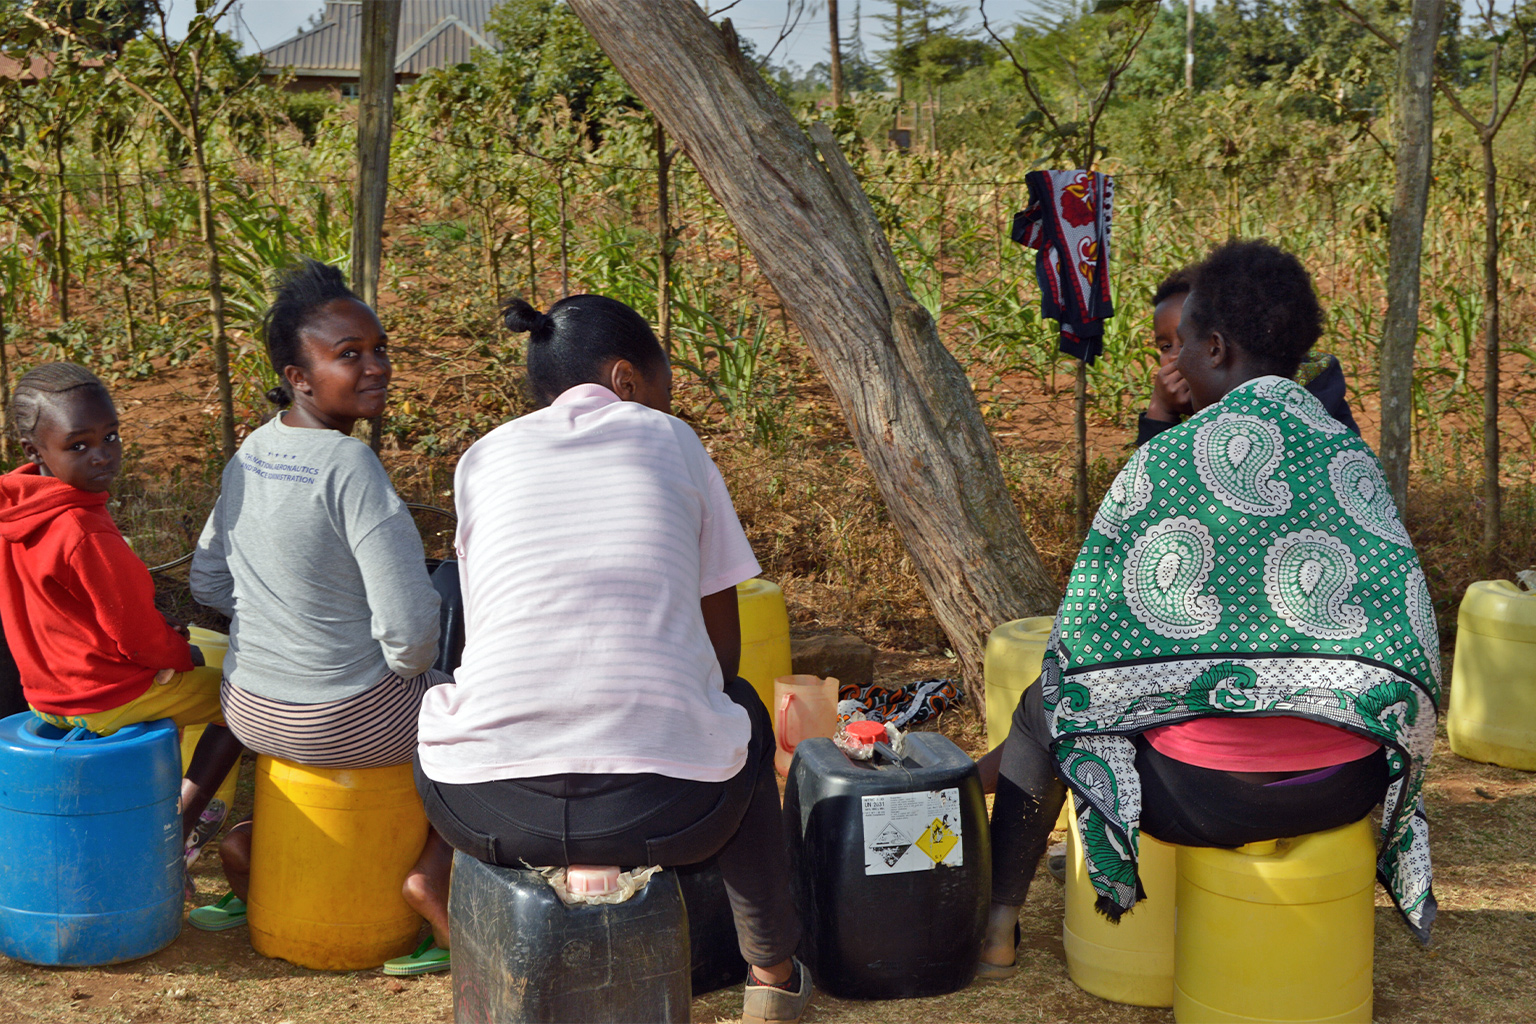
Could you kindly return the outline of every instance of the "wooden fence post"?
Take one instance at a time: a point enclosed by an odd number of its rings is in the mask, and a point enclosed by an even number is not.
[[[351,279],[359,297],[376,310],[382,257],[383,226],[387,197],[394,98],[396,83],[394,66],[402,0],[361,0],[361,28],[360,94],[357,124],[357,148],[358,164],[351,250],[352,256]],[[370,419],[370,445],[377,453],[382,441],[382,418]]]

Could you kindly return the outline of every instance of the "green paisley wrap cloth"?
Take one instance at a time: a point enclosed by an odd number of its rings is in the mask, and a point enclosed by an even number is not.
[[[1302,387],[1278,376],[1246,382],[1218,402],[1142,445],[1113,482],[1073,568],[1042,670],[1042,694],[1059,772],[1078,796],[1079,822],[1089,874],[1103,910],[1114,918],[1134,906],[1140,890],[1136,862],[1142,797],[1132,737],[1146,730],[1213,714],[1294,715],[1335,725],[1382,742],[1391,780],[1385,799],[1377,873],[1415,933],[1424,942],[1435,914],[1427,826],[1420,793],[1435,738],[1440,672],[1437,624],[1426,580],[1374,453]]]

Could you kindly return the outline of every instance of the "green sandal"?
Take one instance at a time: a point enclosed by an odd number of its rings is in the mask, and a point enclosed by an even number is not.
[[[382,965],[383,974],[397,976],[410,976],[444,971],[450,969],[450,951],[437,946],[434,938],[428,936],[413,953],[387,961]]]
[[[204,931],[217,932],[237,927],[246,923],[247,917],[246,904],[231,892],[224,895],[214,904],[195,908],[189,912],[188,921],[194,927]]]

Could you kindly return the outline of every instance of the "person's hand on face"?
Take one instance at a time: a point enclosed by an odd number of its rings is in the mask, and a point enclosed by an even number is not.
[[[1147,413],[1149,419],[1171,422],[1190,414],[1192,410],[1188,387],[1176,364],[1181,345],[1178,328],[1187,293],[1180,293],[1167,298],[1156,306],[1153,317],[1154,331],[1154,343],[1159,355],[1159,366],[1154,373],[1152,394]]]
[[[39,467],[41,475],[52,477],[83,491],[99,493],[108,491],[121,467],[122,453],[117,412],[106,390],[96,387],[81,387],[56,396],[41,409],[37,423],[30,436],[22,439],[23,452]]]
[[[1154,376],[1154,389],[1152,401],[1148,414],[1150,418],[1170,420],[1189,415],[1192,411],[1188,385],[1174,361],[1170,360],[1160,365]],[[1159,406],[1170,414],[1163,416],[1154,415],[1153,411]]]

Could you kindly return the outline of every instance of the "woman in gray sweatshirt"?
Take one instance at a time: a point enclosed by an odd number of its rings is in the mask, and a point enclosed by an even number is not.
[[[231,623],[221,700],[230,729],[250,749],[307,766],[362,768],[409,763],[417,745],[417,714],[425,690],[453,679],[433,669],[439,632],[439,597],[429,581],[419,533],[375,454],[351,434],[355,422],[383,413],[391,371],[385,334],[374,312],[349,291],[339,270],[307,259],[285,275],[264,323],[269,355],[283,383],[267,394],[281,411],[250,434],[223,473],[221,495],[203,530],[191,568],[191,589],[196,599],[229,615]],[[397,973],[447,968],[446,891],[451,849],[432,831],[419,862],[405,881],[406,900],[434,926],[439,948],[426,944]],[[220,846],[233,895],[192,913],[191,923],[211,930],[240,924],[249,873],[249,830],[242,822]]]

